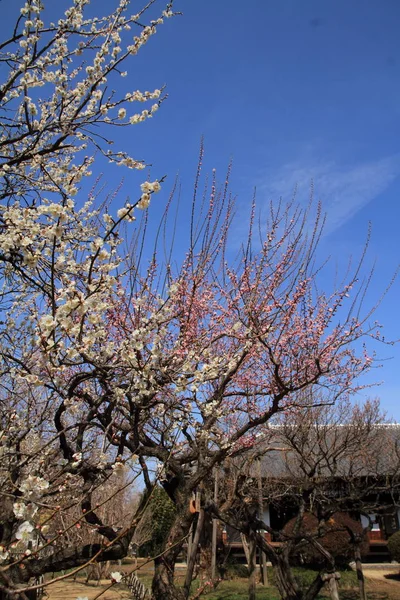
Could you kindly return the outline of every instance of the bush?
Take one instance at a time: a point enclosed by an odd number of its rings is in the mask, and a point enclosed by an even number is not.
[[[389,538],[388,543],[388,548],[391,555],[393,559],[399,562],[400,562],[400,531],[397,531]]]
[[[348,565],[354,559],[354,547],[351,541],[351,536],[347,528],[356,534],[362,536],[363,532],[363,528],[361,524],[353,519],[346,513],[334,513],[325,525],[325,534],[318,537],[318,520],[316,516],[310,513],[305,513],[302,522],[299,534],[313,534],[318,541],[335,559],[337,566],[343,567]],[[297,562],[309,566],[321,567],[326,561],[322,554],[309,543],[305,542],[301,547],[297,549],[293,555]],[[285,525],[283,532],[289,537],[293,534],[296,518],[294,518]],[[369,546],[368,541],[364,539],[360,548],[362,557],[368,552]]]

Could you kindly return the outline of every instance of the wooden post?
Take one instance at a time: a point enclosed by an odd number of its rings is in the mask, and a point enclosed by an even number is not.
[[[340,600],[339,596],[338,587],[338,581],[340,578],[340,573],[336,572],[330,572],[322,575],[321,579],[327,583],[331,600]]]
[[[190,556],[188,556],[187,567],[185,581],[184,586],[185,598],[189,598],[191,584],[195,565],[196,558],[198,550],[200,540],[200,536],[203,528],[205,517],[205,512],[203,508],[200,508],[197,524],[195,532]]]
[[[193,524],[192,522],[189,532],[187,546],[187,565],[189,562],[189,557],[191,556],[192,552],[193,533]]]
[[[365,580],[362,566],[362,562],[359,542],[355,544],[355,556],[356,570],[359,587],[360,595],[360,600],[367,600],[367,596],[365,586]]]
[[[332,600],[340,600],[339,596],[338,587],[338,583],[337,583],[340,576],[338,573],[335,573],[330,577],[329,582],[329,590]]]
[[[256,596],[256,555],[257,547],[255,542],[252,538],[247,538],[245,534],[241,533],[241,539],[247,563],[248,573],[248,600],[255,600]]]
[[[260,518],[263,518],[263,499],[262,480],[261,461],[261,457],[258,462],[258,498]],[[261,550],[260,553],[261,565],[261,574],[262,584],[266,586],[268,583],[267,564],[267,560],[265,552]]]
[[[212,527],[212,546],[211,569],[211,579],[214,581],[216,578],[217,551],[217,538],[218,522],[216,518],[213,518]],[[218,471],[219,470],[215,469],[214,474],[214,502],[217,506],[218,498]]]
[[[250,554],[249,545],[246,537],[245,534],[241,533],[240,535],[246,560],[248,567],[250,564]]]
[[[249,553],[249,562],[248,569],[249,573],[248,588],[248,600],[256,600],[256,556],[257,548],[256,543],[254,539],[249,539],[248,543]]]

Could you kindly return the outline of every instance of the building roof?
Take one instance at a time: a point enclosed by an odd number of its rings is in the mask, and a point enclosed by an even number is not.
[[[250,451],[247,460],[250,477],[257,477],[260,469],[257,461],[261,461],[261,473],[263,478],[296,480],[308,477],[339,478],[344,479],[359,477],[376,477],[400,475],[400,424],[374,425],[362,432],[349,425],[319,425],[310,428],[281,426],[270,426],[265,435]]]

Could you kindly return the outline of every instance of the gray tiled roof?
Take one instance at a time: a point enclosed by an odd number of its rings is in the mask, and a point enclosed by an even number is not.
[[[327,427],[325,432],[321,432],[321,427],[308,431],[306,437],[299,432],[282,427],[270,427],[266,436],[249,452],[250,462],[248,463],[249,475],[255,478],[258,474],[258,460],[251,461],[251,457],[260,457],[262,478],[281,479],[303,477],[305,469],[309,475],[315,467],[315,476],[324,477],[366,477],[392,475],[400,470],[400,425],[380,425],[372,428],[362,448],[355,442],[356,436],[349,426],[341,426]]]

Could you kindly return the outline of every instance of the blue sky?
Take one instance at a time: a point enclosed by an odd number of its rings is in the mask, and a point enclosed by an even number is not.
[[[188,0],[176,4],[185,14],[166,26],[142,58],[154,65],[146,77],[167,83],[170,97],[146,132],[150,158],[169,174],[179,171],[184,185],[189,186],[194,169],[199,137],[205,135],[206,165],[222,170],[231,156],[234,162],[232,189],[238,196],[238,213],[246,214],[254,185],[260,207],[271,198],[290,198],[297,183],[299,201],[308,200],[311,179],[328,215],[326,231],[321,247],[321,257],[331,255],[333,264],[345,267],[350,255],[358,256],[366,237],[368,223],[372,221],[372,239],[366,266],[376,265],[376,272],[368,298],[370,304],[377,299],[399,263],[400,178],[400,5],[397,0],[366,1],[268,0],[205,0],[198,2]],[[388,414],[400,420],[399,383],[400,348],[380,346],[376,351],[384,360],[382,369],[372,372],[367,381],[385,381],[380,387],[367,391],[364,395],[379,395]],[[400,339],[398,310],[400,286],[397,280],[376,314],[388,338]]]
[[[290,198],[297,183],[299,201],[308,200],[311,179],[328,215],[326,231],[321,247],[321,257],[330,255],[334,264],[346,265],[349,255],[360,253],[370,220],[373,226],[368,265],[376,264],[376,272],[368,300],[377,299],[399,263],[400,180],[400,3],[396,0],[278,0],[175,0],[176,8],[185,14],[166,23],[135,60],[129,72],[129,85],[134,89],[151,89],[166,84],[169,97],[153,120],[120,134],[118,141],[135,156],[152,163],[154,176],[168,175],[170,182],[178,171],[182,181],[182,198],[190,200],[191,183],[195,172],[200,136],[205,136],[206,168],[216,167],[222,179],[230,157],[234,164],[231,186],[237,197],[238,216],[246,215],[255,185],[260,209],[269,199]],[[378,347],[384,367],[371,375],[370,380],[386,381],[381,387],[367,393],[381,396],[383,405],[394,418],[400,420],[399,392],[400,348]],[[398,311],[400,284],[397,280],[375,316],[384,325],[386,338],[400,339]],[[8,16],[17,4],[8,0],[1,0],[0,10],[5,16],[2,28],[8,27]],[[117,184],[121,177],[121,170],[107,170],[108,181]],[[110,9],[110,0],[91,0],[93,8]],[[143,178],[127,175],[124,191],[140,182]],[[165,203],[166,195],[159,195],[156,202]],[[242,230],[238,226],[235,232],[239,240]]]

